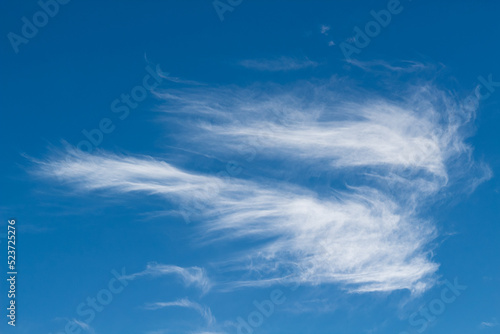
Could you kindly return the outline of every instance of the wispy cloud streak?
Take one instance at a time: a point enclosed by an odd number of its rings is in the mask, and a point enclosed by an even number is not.
[[[275,237],[275,241],[249,253],[255,260],[256,265],[271,278],[281,278],[283,273],[301,269],[288,279],[312,284],[329,283],[343,283],[357,291],[389,290],[407,288],[412,289],[423,289],[422,279],[435,271],[438,267],[430,261],[422,248],[434,235],[433,228],[408,215],[392,200],[376,190],[365,188],[353,189],[352,193],[340,194],[341,199],[320,199],[308,190],[277,183],[263,186],[253,182],[241,180],[226,180],[211,176],[188,173],[163,162],[111,155],[93,156],[75,151],[64,159],[47,165],[53,174],[87,189],[106,189],[116,192],[133,192],[140,191],[164,196],[169,199],[178,200],[199,196],[207,189],[212,189],[204,214],[204,230],[210,237],[228,239],[251,238],[264,239]],[[155,266],[132,276],[167,274],[184,272],[169,266]],[[263,285],[260,280],[246,285]]]
[[[396,91],[399,98],[390,99],[364,92],[347,91],[337,87],[343,83],[336,82],[322,85],[306,83],[285,89],[274,87],[247,89],[233,89],[230,94],[225,88],[206,91],[194,90],[185,92],[173,91],[158,96],[164,99],[170,114],[197,115],[197,122],[192,122],[185,139],[206,152],[227,156],[243,151],[249,147],[259,148],[259,155],[282,160],[292,160],[296,163],[328,172],[352,173],[361,170],[377,175],[385,181],[416,188],[412,195],[427,195],[438,192],[460,180],[473,185],[476,176],[480,181],[490,176],[489,168],[472,160],[473,149],[466,141],[473,131],[473,122],[478,99],[459,99],[430,85],[413,86],[408,89]]]
[[[206,242],[233,241],[244,239],[259,240],[260,244],[231,259],[235,263],[234,270],[246,270],[245,260],[250,258],[259,275],[243,281],[227,282],[227,289],[251,286],[265,286],[285,281],[306,284],[336,283],[353,292],[386,291],[405,289],[420,292],[432,286],[438,266],[431,257],[432,242],[437,235],[435,224],[419,215],[424,207],[440,196],[453,193],[455,187],[472,188],[491,175],[488,168],[472,160],[472,147],[464,141],[470,134],[476,103],[472,100],[462,101],[431,86],[412,87],[404,93],[405,98],[387,98],[335,88],[330,84],[308,84],[297,87],[260,89],[210,88],[170,91],[157,95],[164,100],[170,117],[179,117],[187,131],[185,140],[198,150],[229,158],[247,146],[255,147],[262,159],[291,162],[298,168],[312,168],[324,173],[333,173],[340,179],[350,177],[352,184],[325,195],[304,187],[260,176],[249,179],[225,178],[183,170],[163,161],[148,157],[120,156],[102,152],[92,155],[70,149],[62,156],[54,156],[38,165],[43,174],[69,183],[79,189],[108,191],[116,194],[142,192],[159,196],[178,204],[195,198],[206,204],[200,214],[200,232]],[[270,166],[257,159],[258,171],[274,175]],[[170,267],[166,273],[177,272]]]
[[[209,307],[205,307],[197,303],[192,301],[187,298],[183,298],[175,301],[169,302],[158,302],[146,304],[144,308],[151,310],[156,310],[169,307],[180,307],[192,309],[196,311],[207,321],[207,325],[211,325],[215,324],[216,320],[213,316],[211,311]]]
[[[190,286],[193,285],[199,288],[204,292],[206,292],[211,289],[212,284],[206,274],[205,270],[201,268],[197,267],[193,267],[185,268],[173,265],[168,265],[153,263],[147,265],[146,270],[126,276],[124,279],[135,279],[139,277],[156,277],[168,275],[174,275],[180,277],[186,286]]]
[[[246,68],[262,71],[278,72],[283,71],[301,70],[302,69],[318,66],[318,63],[307,58],[280,57],[273,59],[247,59],[240,62],[240,65]]]

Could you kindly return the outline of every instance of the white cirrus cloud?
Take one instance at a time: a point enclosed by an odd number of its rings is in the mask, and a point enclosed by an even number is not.
[[[248,59],[240,61],[240,65],[246,68],[251,69],[262,71],[278,72],[283,71],[288,71],[299,70],[307,68],[316,67],[320,64],[307,58],[299,58],[289,57],[281,56],[283,57],[268,59]]]
[[[491,328],[499,326],[499,323],[495,320],[497,319],[493,318],[492,321],[489,321],[481,322],[480,327],[483,328]]]
[[[477,101],[471,98],[461,100],[430,85],[413,86],[403,91],[394,89],[399,98],[389,99],[363,91],[356,92],[343,87],[349,84],[339,81],[329,84],[304,83],[296,86],[283,88],[275,86],[249,89],[221,88],[202,90],[170,91],[156,95],[165,100],[167,115],[184,115],[184,142],[191,142],[197,150],[227,157],[250,151],[264,157],[289,161],[322,170],[343,173],[362,170],[386,182],[394,182],[401,186],[419,187],[419,192],[412,195],[428,195],[453,185],[457,180],[465,181],[471,188],[491,176],[490,168],[480,163],[475,163],[472,158],[473,149],[466,141],[473,131],[473,123]],[[191,114],[196,116],[196,121],[189,123]]]
[[[270,285],[279,282],[290,282],[313,285],[329,283],[338,284],[352,292],[391,291],[404,288],[418,293],[432,286],[439,265],[432,259],[433,241],[439,231],[434,222],[422,213],[436,201],[456,192],[458,188],[470,190],[492,175],[488,168],[472,159],[473,148],[465,141],[471,135],[476,103],[472,99],[461,100],[430,85],[412,86],[401,95],[394,91],[391,98],[346,88],[346,84],[337,82],[324,84],[311,82],[293,87],[209,88],[172,90],[156,95],[165,101],[165,109],[170,120],[177,118],[186,133],[178,137],[189,147],[228,160],[242,152],[249,152],[255,172],[248,170],[245,178],[230,178],[184,170],[152,157],[122,156],[104,152],[90,154],[71,149],[38,163],[39,171],[79,189],[90,191],[103,190],[117,195],[140,192],[162,197],[178,205],[194,200],[203,204],[197,212],[200,232],[205,242],[252,240],[260,243],[230,258],[234,271],[250,270],[246,263],[249,257],[258,275],[245,275],[246,279],[223,282],[219,279],[222,289]],[[291,183],[278,177],[286,169],[292,170],[299,181],[303,170],[314,170],[331,175],[343,184],[320,193],[304,182]]]
[[[322,199],[306,189],[275,183],[266,186],[243,180],[231,180],[186,172],[160,161],[110,155],[97,156],[74,151],[62,160],[49,162],[46,166],[48,171],[62,180],[70,181],[76,186],[91,190],[104,189],[117,193],[142,192],[158,195],[180,203],[183,199],[200,198],[206,205],[204,212],[204,233],[208,238],[237,240],[242,238],[267,239],[271,237],[276,240],[249,252],[260,271],[267,273],[269,279],[231,283],[233,287],[244,286],[260,286],[283,280],[295,281],[307,284],[341,283],[356,291],[383,291],[406,288],[418,291],[427,285],[425,278],[437,270],[437,265],[431,262],[423,248],[435,235],[434,228],[410,215],[393,200],[376,190],[365,188],[353,189],[351,193],[339,194],[340,199]],[[154,266],[132,276],[159,275],[185,272],[175,267]]]
[[[150,310],[156,310],[164,308],[173,307],[180,307],[192,309],[196,311],[206,320],[208,325],[212,325],[215,324],[216,320],[213,316],[211,311],[209,307],[202,306],[198,303],[192,301],[187,298],[183,298],[175,301],[167,302],[158,302],[146,304],[143,308]]]
[[[197,267],[191,267],[185,268],[173,265],[169,265],[153,263],[147,265],[146,269],[140,272],[125,276],[124,279],[135,279],[139,277],[151,277],[168,276],[172,275],[180,277],[185,285],[189,286],[193,285],[205,292],[209,291],[212,286],[210,279],[208,278],[204,269]]]

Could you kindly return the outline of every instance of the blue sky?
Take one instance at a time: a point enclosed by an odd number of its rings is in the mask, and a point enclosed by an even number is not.
[[[7,325],[7,281],[1,279],[1,332],[34,333],[156,334],[171,333],[500,333],[499,155],[500,47],[499,4],[492,1],[218,1],[46,1],[2,2],[2,79],[0,245],[6,258],[8,218],[17,221],[17,328]],[[7,277],[6,260],[0,266]]]

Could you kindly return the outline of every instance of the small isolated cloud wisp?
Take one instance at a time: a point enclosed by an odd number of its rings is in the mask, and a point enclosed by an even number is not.
[[[317,67],[320,64],[307,58],[303,58],[283,57],[285,56],[277,58],[271,59],[247,59],[240,62],[240,65],[246,68],[261,71],[278,72],[291,71]]]
[[[197,267],[193,267],[185,268],[173,265],[169,265],[153,263],[147,265],[145,270],[140,272],[125,276],[124,279],[134,279],[140,277],[156,277],[168,275],[175,275],[181,278],[185,285],[188,286],[194,285],[200,289],[204,292],[206,292],[211,289],[212,284],[206,274],[205,270],[201,268]]]
[[[210,308],[201,305],[188,299],[189,298],[185,298],[170,302],[158,302],[146,304],[143,308],[150,310],[156,310],[169,307],[180,307],[192,309],[198,312],[206,321],[208,325],[213,325],[216,321],[212,314]]]

